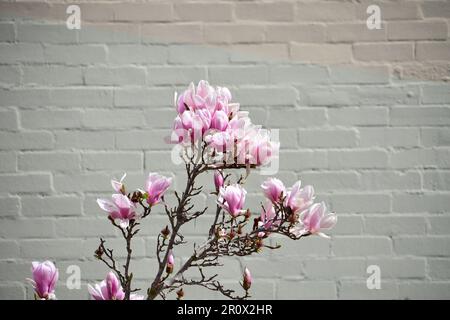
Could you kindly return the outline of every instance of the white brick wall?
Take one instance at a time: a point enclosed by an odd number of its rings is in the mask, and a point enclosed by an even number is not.
[[[67,3],[63,0],[39,1],[0,1],[0,298],[31,298],[31,289],[25,282],[32,259],[53,259],[61,270],[60,298],[87,298],[86,283],[103,278],[106,269],[92,258],[100,235],[121,247],[120,240],[94,201],[98,197],[110,194],[109,179],[127,170],[130,187],[140,187],[148,171],[161,171],[175,177],[175,187],[180,188],[184,179],[181,168],[169,162],[170,148],[162,142],[173,121],[172,93],[201,78],[215,85],[228,85],[243,108],[251,111],[256,121],[272,128],[280,128],[281,143],[280,176],[290,184],[299,179],[315,186],[319,198],[327,201],[340,217],[330,241],[312,237],[300,242],[272,239],[284,247],[239,261],[231,259],[221,271],[224,281],[234,288],[242,268],[249,265],[255,277],[254,298],[404,299],[409,298],[450,298],[450,84],[450,40],[449,36],[450,2],[430,0],[405,1],[267,1],[199,0],[115,2],[81,1],[82,30],[68,30],[65,25]],[[144,288],[155,267],[155,236],[165,223],[158,215],[143,224],[141,237],[135,242],[133,267],[136,278]],[[65,267],[76,263],[82,268],[83,290],[70,290],[64,287]],[[374,264],[381,266],[382,290],[366,289],[366,266]],[[367,5],[380,5],[382,22],[380,31],[366,28]],[[256,210],[259,201],[258,188],[264,177],[251,176],[247,204]],[[210,215],[185,230],[198,243],[206,233]],[[187,298],[220,298],[198,289],[186,289]],[[177,253],[177,263],[192,250],[192,242]],[[196,205],[214,204],[211,196],[202,195]]]

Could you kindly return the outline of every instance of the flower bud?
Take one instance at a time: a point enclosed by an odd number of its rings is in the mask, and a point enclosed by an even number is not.
[[[167,225],[166,225],[164,229],[161,230],[161,234],[166,240],[169,235],[170,235],[170,231]]]
[[[184,293],[183,288],[181,288],[176,292],[177,296],[177,300],[182,300],[184,296]]]
[[[248,220],[249,220],[250,216],[251,218],[251,213],[250,209],[247,209],[245,213],[245,219]]]
[[[219,170],[215,170],[214,173],[214,182],[217,193],[221,187],[222,187],[224,183],[224,179],[221,171]]]
[[[172,253],[173,252],[170,252],[167,260],[166,269],[167,274],[171,274],[173,272],[174,264],[174,257]]]
[[[243,283],[242,285],[245,290],[249,290],[251,286],[252,282],[252,277],[250,272],[248,268],[245,268],[243,276]]]

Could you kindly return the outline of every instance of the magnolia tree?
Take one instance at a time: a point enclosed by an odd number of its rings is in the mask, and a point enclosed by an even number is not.
[[[115,192],[110,199],[97,199],[98,204],[107,214],[112,227],[118,229],[126,247],[126,258],[120,262],[102,238],[94,256],[111,270],[104,281],[88,287],[90,295],[97,300],[128,300],[166,298],[172,293],[180,300],[184,295],[183,287],[200,286],[218,292],[231,299],[248,299],[253,280],[249,269],[245,268],[240,282],[242,293],[224,287],[215,273],[208,270],[221,265],[223,258],[233,256],[247,256],[259,252],[263,248],[276,249],[280,246],[271,246],[266,239],[272,235],[277,234],[296,240],[313,235],[328,237],[322,232],[336,225],[337,219],[335,213],[328,213],[324,203],[314,203],[314,190],[312,186],[302,186],[300,180],[288,189],[278,178],[268,178],[261,186],[265,199],[257,216],[245,206],[246,191],[244,185],[251,171],[267,169],[278,157],[279,143],[271,138],[270,132],[252,123],[247,112],[240,110],[239,104],[232,102],[231,92],[225,87],[213,87],[201,80],[196,88],[193,83],[180,95],[175,94],[176,115],[172,133],[167,141],[175,145],[172,154],[172,161],[181,161],[185,167],[187,177],[184,191],[173,191],[175,203],[170,204],[165,197],[173,180],[153,172],[149,174],[143,189],[131,191],[126,188],[124,175],[120,181],[111,180]],[[133,239],[138,235],[144,219],[150,216],[154,206],[163,206],[168,222],[157,236],[156,253],[158,268],[145,296],[134,294],[139,290],[133,286],[133,273],[131,268]],[[204,187],[197,184],[197,177],[209,171],[213,172],[214,195],[216,199],[215,212],[204,243],[194,247],[191,255],[182,265],[176,266],[174,257],[177,253],[177,247],[187,242],[183,234],[183,227],[206,213],[207,209],[195,210],[192,200],[203,191]],[[58,271],[51,261],[33,262],[32,271],[36,299],[55,299],[55,285],[58,279]],[[185,272],[191,268],[198,269],[199,277],[185,278]],[[233,175],[233,170],[239,174]]]

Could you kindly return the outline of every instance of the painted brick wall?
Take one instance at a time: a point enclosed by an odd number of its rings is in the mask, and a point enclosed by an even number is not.
[[[175,113],[172,107],[173,92],[186,86],[192,80],[207,79],[214,85],[228,85],[245,110],[250,110],[255,121],[279,130],[282,149],[279,175],[290,185],[297,179],[315,185],[319,198],[327,201],[340,218],[330,241],[314,237],[297,242],[276,239],[284,248],[242,260],[229,259],[220,271],[224,281],[234,287],[244,265],[250,267],[255,277],[254,298],[317,298],[342,299],[352,298],[450,298],[450,84],[450,40],[449,36],[450,2],[446,1],[156,1],[80,1],[82,23],[81,30],[68,30],[65,25],[67,1],[0,1],[0,298],[31,298],[31,289],[25,282],[32,260],[53,259],[61,270],[59,298],[87,298],[86,283],[104,278],[106,269],[92,257],[100,234],[119,247],[122,243],[94,201],[97,197],[110,195],[109,179],[127,170],[131,187],[141,186],[149,170],[174,175],[177,189],[183,184],[182,170],[170,162],[170,147],[163,142]],[[156,213],[152,220],[145,221],[141,237],[135,241],[134,275],[143,289],[155,271],[154,237],[166,222]],[[65,289],[66,267],[75,264],[82,268],[83,290]],[[381,267],[382,289],[368,291],[366,267],[373,264]],[[373,3],[381,7],[381,30],[368,30],[366,8]],[[203,239],[212,216],[206,216],[185,231],[197,243]],[[255,175],[250,178],[248,205],[256,209],[260,200],[257,189],[264,177]],[[219,298],[204,291],[188,288],[187,298]],[[191,253],[192,241],[176,254],[178,259]],[[197,206],[214,203],[206,194],[200,197]],[[212,177],[204,177],[205,185]]]

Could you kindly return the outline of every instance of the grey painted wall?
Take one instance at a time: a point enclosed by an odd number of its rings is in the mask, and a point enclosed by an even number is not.
[[[342,1],[148,1],[138,4],[81,2],[82,30],[68,30],[65,24],[67,4],[58,1],[0,2],[0,298],[31,298],[30,286],[25,283],[32,260],[52,259],[62,272],[58,298],[87,298],[86,284],[103,278],[107,270],[92,257],[101,235],[119,247],[122,243],[95,202],[96,197],[111,195],[109,180],[127,171],[130,187],[141,187],[149,170],[174,175],[177,190],[183,185],[183,171],[170,162],[170,147],[164,144],[175,113],[172,107],[173,92],[203,78],[215,85],[227,85],[256,122],[279,129],[282,149],[279,175],[289,186],[298,179],[315,186],[318,198],[327,201],[340,218],[330,241],[315,237],[296,242],[279,239],[282,249],[239,260],[229,259],[220,274],[232,288],[246,265],[254,272],[254,298],[330,299],[363,298],[450,298],[450,84],[450,42],[449,37],[450,1],[346,2]],[[141,288],[146,288],[155,268],[155,235],[166,223],[158,214],[144,222],[141,237],[136,240],[133,267]],[[177,263],[191,252],[192,243],[205,237],[209,215],[186,231],[192,242],[177,254]],[[66,267],[75,264],[82,268],[83,289],[70,291],[65,287]],[[248,182],[248,207],[259,208],[259,185],[265,178],[254,174]],[[382,29],[369,31],[366,24],[368,4],[381,6]],[[366,267],[373,264],[381,267],[382,289],[368,291]],[[191,287],[185,291],[188,298],[220,298]],[[213,198],[202,194],[197,205],[213,204]],[[212,177],[204,177],[206,185]]]

